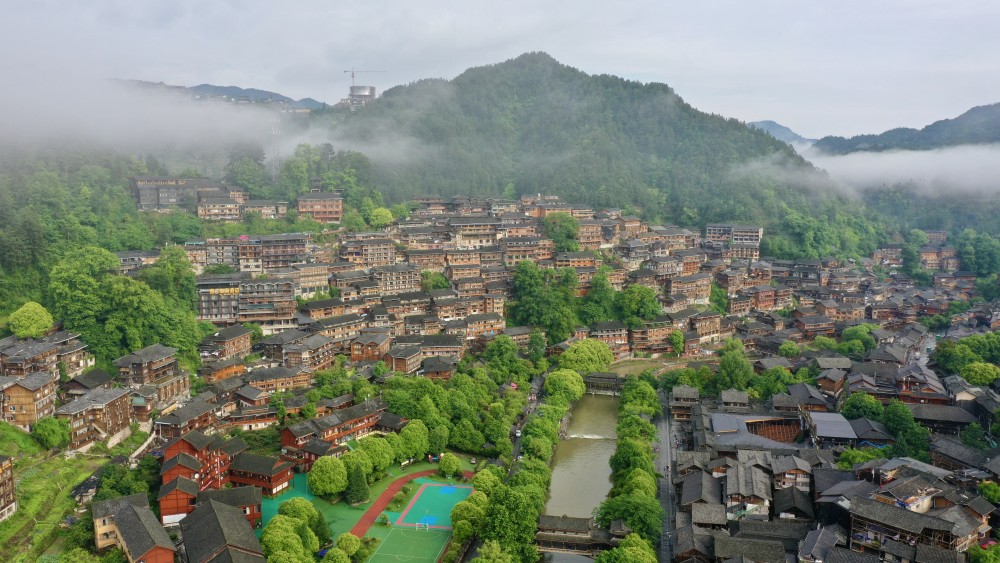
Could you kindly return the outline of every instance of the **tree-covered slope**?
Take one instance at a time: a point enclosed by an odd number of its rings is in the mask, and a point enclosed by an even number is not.
[[[845,154],[861,151],[922,150],[969,144],[987,144],[1000,142],[1000,103],[991,105],[975,107],[955,118],[937,121],[921,129],[901,128],[893,129],[877,135],[861,135],[848,138],[831,136],[822,138],[812,146],[816,149],[831,154]]]
[[[608,75],[592,76],[561,64],[544,53],[531,53],[499,64],[470,69],[453,80],[427,80],[391,89],[364,110],[345,115],[333,126],[337,142],[365,152],[375,163],[377,187],[393,202],[424,193],[500,195],[509,184],[519,193],[546,192],[595,207],[628,207],[648,218],[695,227],[714,221],[761,222],[775,233],[779,228],[790,236],[780,249],[810,255],[842,249],[849,254],[868,250],[876,230],[857,203],[835,197],[828,180],[784,143],[737,120],[706,114],[687,104],[666,84],[642,84]],[[790,212],[813,221],[832,232],[824,235],[795,221],[797,231],[779,226]]]

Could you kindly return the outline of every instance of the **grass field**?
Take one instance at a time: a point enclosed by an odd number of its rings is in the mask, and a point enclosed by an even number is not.
[[[382,540],[377,549],[368,560],[368,563],[433,563],[437,561],[447,545],[451,532],[446,530],[403,528],[395,527],[390,529]]]

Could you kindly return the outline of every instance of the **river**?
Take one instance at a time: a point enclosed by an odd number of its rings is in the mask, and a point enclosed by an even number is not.
[[[545,508],[545,514],[556,516],[590,517],[594,508],[604,501],[611,487],[609,459],[614,452],[616,443],[615,427],[619,397],[587,394],[573,407],[571,420],[567,430],[567,438],[558,442],[553,458],[550,497]]]

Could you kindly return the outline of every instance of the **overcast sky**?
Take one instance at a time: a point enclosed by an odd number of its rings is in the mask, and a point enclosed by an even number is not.
[[[806,2],[800,0],[650,1],[641,2],[512,0],[506,2],[401,0],[264,2],[255,0],[149,2],[136,0],[71,2],[6,2],[0,22],[0,66],[6,87],[30,97],[33,87],[83,76],[144,79],[182,85],[206,83],[262,88],[297,98],[310,97],[331,103],[344,96],[351,78],[342,71],[352,67],[386,72],[359,75],[359,83],[375,85],[379,90],[427,77],[453,78],[467,68],[500,62],[528,51],[545,51],[563,63],[593,74],[611,74],[647,82],[665,82],[696,108],[748,121],[773,119],[808,137],[879,132],[897,126],[920,127],[936,120],[956,116],[971,107],[1000,101],[1000,2],[911,0]]]

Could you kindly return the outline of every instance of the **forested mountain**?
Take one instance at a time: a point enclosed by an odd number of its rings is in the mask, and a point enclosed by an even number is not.
[[[955,118],[937,121],[919,130],[910,128],[899,128],[890,130],[877,135],[861,135],[848,138],[830,136],[822,138],[812,146],[816,149],[831,154],[845,154],[861,151],[922,150],[969,144],[979,144],[1000,143],[1000,103],[976,107]]]
[[[777,139],[792,144],[799,144],[808,145],[816,142],[816,139],[810,139],[803,137],[789,128],[776,122],[769,120],[748,123],[747,125],[767,132]]]
[[[879,238],[878,228],[857,203],[834,196],[828,179],[781,141],[739,121],[701,112],[684,102],[668,85],[639,83],[608,75],[592,76],[561,64],[544,53],[530,53],[499,64],[470,69],[453,80],[426,80],[390,89],[363,111],[338,115],[332,129],[338,145],[359,149],[374,161],[376,186],[391,201],[401,201],[419,194],[493,194],[542,192],[553,193],[573,202],[632,210],[648,219],[699,227],[711,221],[760,222],[778,236],[769,237],[770,251],[784,255],[813,256],[830,252],[867,253]]]
[[[276,92],[251,88],[245,88],[234,86],[221,86],[209,84],[203,84],[188,87],[167,85],[162,83],[157,83],[135,80],[126,82],[148,88],[158,88],[183,91],[200,97],[217,98],[225,97],[234,100],[244,100],[252,102],[279,102],[294,107],[316,110],[325,108],[326,104],[312,98],[294,99]]]
[[[235,99],[245,98],[251,101],[260,101],[283,102],[288,104],[313,110],[321,108],[326,105],[311,98],[304,98],[300,100],[296,100],[278,93],[252,88],[242,88],[234,86],[219,86],[208,84],[203,84],[185,88],[190,92],[204,96],[215,97],[224,96]]]

